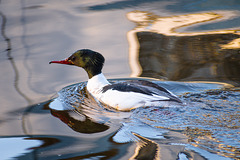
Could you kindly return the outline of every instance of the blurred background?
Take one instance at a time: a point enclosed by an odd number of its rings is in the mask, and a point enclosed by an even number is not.
[[[240,16],[240,1],[236,0],[104,0],[100,1],[94,0],[83,1],[77,0],[18,0],[0,0],[0,19],[1,23],[0,46],[0,100],[1,104],[0,119],[0,134],[3,145],[0,145],[0,150],[5,154],[12,149],[4,149],[6,144],[19,142],[20,146],[25,142],[24,138],[37,135],[38,141],[30,138],[29,143],[25,149],[43,145],[48,141],[51,145],[62,141],[74,142],[75,136],[83,138],[81,142],[91,148],[92,140],[85,140],[86,135],[80,135],[76,132],[62,131],[63,125],[47,111],[42,110],[27,112],[31,106],[42,106],[55,96],[59,90],[69,85],[85,81],[89,78],[83,69],[61,65],[49,65],[48,62],[52,60],[58,60],[66,58],[77,50],[86,48],[94,50],[103,54],[106,60],[103,71],[107,78],[114,78],[145,77],[171,81],[191,81],[220,82],[235,86],[235,90],[239,90],[240,80]],[[16,149],[9,154],[21,153],[25,159],[30,158],[34,159],[32,155],[24,154],[30,151]],[[110,135],[119,128],[115,128],[100,135],[105,138]],[[124,145],[122,152],[127,152],[129,159],[135,150],[127,151],[128,146]],[[45,140],[38,142],[46,134],[50,141]],[[29,120],[24,117],[28,114],[35,118]],[[93,137],[99,142],[100,134]],[[122,156],[113,158],[120,160]],[[233,158],[238,158],[233,153]],[[39,151],[37,157],[41,157]],[[56,155],[60,155],[59,151]]]

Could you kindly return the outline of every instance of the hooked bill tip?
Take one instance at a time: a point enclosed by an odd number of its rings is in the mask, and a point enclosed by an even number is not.
[[[56,63],[60,63],[60,61],[50,61],[49,64]]]

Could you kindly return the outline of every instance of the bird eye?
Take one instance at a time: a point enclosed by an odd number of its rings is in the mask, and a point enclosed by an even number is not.
[[[71,61],[75,61],[76,57],[74,56],[72,56],[71,59]]]

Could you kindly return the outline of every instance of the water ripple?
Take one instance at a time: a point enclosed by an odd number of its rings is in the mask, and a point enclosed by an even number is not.
[[[238,157],[239,153],[240,125],[239,127],[240,117],[240,92],[232,89],[226,89],[224,84],[212,83],[204,83],[166,82],[156,81],[156,83],[169,89],[180,96],[182,100],[186,102],[186,106],[165,108],[160,106],[158,107],[150,107],[138,108],[129,112],[122,112],[109,108],[105,108],[105,106],[93,98],[86,90],[86,82],[75,84],[64,88],[58,93],[59,97],[54,100],[50,105],[50,108],[57,110],[73,109],[82,115],[86,117],[95,123],[103,124],[104,126],[109,125],[121,124],[120,130],[113,136],[113,141],[120,143],[124,143],[132,141],[138,141],[139,139],[136,135],[151,139],[165,139],[164,134],[169,131],[178,131],[188,137],[188,140],[191,145],[218,154],[229,157]],[[211,90],[208,88],[214,88]]]

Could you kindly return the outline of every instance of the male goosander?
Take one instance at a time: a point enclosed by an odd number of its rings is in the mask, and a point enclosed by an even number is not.
[[[139,107],[152,106],[162,106],[169,103],[173,102],[182,103],[180,99],[175,95],[166,89],[156,84],[149,81],[141,80],[133,80],[120,83],[110,84],[102,73],[102,70],[105,59],[100,53],[87,49],[83,49],[75,52],[68,58],[64,60],[56,61],[52,61],[48,63],[57,63],[61,64],[74,65],[83,68],[87,72],[89,79],[87,83],[87,89],[92,95],[94,97],[101,102],[105,104],[118,110],[129,110],[134,109]]]

